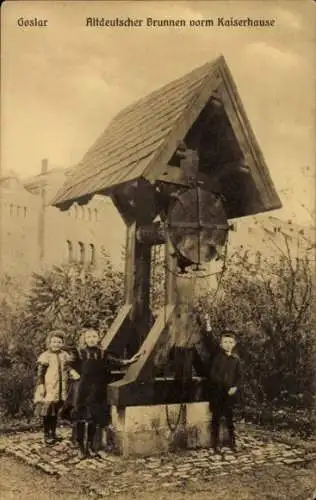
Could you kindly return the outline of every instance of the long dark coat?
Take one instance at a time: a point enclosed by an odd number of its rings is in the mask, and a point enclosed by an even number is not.
[[[70,404],[73,408],[71,412],[72,420],[78,421],[80,420],[91,421],[103,427],[109,424],[110,416],[110,409],[107,400],[107,385],[112,381],[111,370],[115,365],[112,356],[98,347],[88,347],[77,351],[72,362],[72,367],[80,374],[80,379],[73,384]],[[116,360],[118,364],[120,360]]]

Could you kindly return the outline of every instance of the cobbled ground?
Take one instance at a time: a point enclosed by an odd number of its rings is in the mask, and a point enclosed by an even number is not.
[[[149,492],[165,489],[176,490],[180,487],[194,490],[196,485],[207,485],[211,483],[214,476],[219,477],[234,474],[245,474],[268,465],[279,465],[298,468],[302,468],[316,458],[316,450],[273,440],[271,435],[263,437],[239,429],[237,436],[238,453],[234,454],[227,449],[222,449],[221,455],[214,455],[210,449],[185,450],[153,457],[139,458],[132,457],[126,458],[101,450],[99,458],[91,458],[79,461],[78,452],[69,439],[69,429],[62,429],[60,433],[64,437],[63,441],[53,446],[45,446],[42,441],[42,433],[20,433],[0,437],[0,451],[17,458],[29,465],[37,468],[48,474],[58,476],[71,476],[79,484],[92,494],[102,497],[108,497],[127,492]]]

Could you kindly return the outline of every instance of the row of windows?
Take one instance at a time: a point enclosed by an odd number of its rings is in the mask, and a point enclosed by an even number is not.
[[[97,209],[93,209],[76,205],[68,211],[68,216],[73,216],[77,219],[80,220],[99,221],[99,214]],[[9,212],[10,216],[26,217],[29,211],[29,207],[11,204],[9,206]]]
[[[76,218],[74,219],[82,220],[97,221],[99,220],[99,216],[98,211],[95,207],[95,209],[88,208],[90,207],[85,207],[75,204],[69,209],[68,214],[69,216],[73,216]]]
[[[96,256],[95,247],[93,244],[85,244],[80,241],[73,244],[69,239],[66,243],[67,259],[68,263],[78,262],[81,264],[95,265],[96,260]]]
[[[15,216],[26,217],[28,212],[28,207],[24,206],[14,205],[15,204],[10,204],[9,207],[9,212],[10,216]]]

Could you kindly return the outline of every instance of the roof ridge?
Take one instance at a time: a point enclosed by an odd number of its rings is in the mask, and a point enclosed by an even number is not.
[[[249,177],[247,186],[259,193],[250,204],[247,213],[240,209],[243,215],[280,208],[280,202],[271,179],[262,154],[244,109],[235,83],[222,54],[148,93],[124,108],[117,114],[94,142],[77,165],[70,173],[68,178],[51,203],[56,206],[67,208],[76,200],[90,197],[94,194],[99,193],[110,195],[116,187],[139,178],[152,182],[160,176],[177,148],[178,141],[186,137],[195,123],[204,128],[204,122],[200,123],[199,118],[216,91],[225,109],[218,116],[219,124],[233,135],[237,144],[250,164],[251,177]],[[230,148],[228,138],[219,142],[222,148]],[[213,155],[216,161],[224,161],[222,157]],[[230,153],[235,157],[236,153],[232,145]],[[218,140],[215,133],[214,140]],[[238,210],[234,216],[238,216]]]
[[[214,69],[215,64],[217,65],[223,59],[223,55],[221,55],[199,66],[194,68],[188,72],[183,74],[175,79],[164,84],[149,92],[144,96],[134,101],[123,108],[115,115],[109,124],[109,127],[113,121],[118,117],[120,117],[129,109],[139,105],[141,102],[146,101],[149,97],[153,97],[156,94],[162,92],[175,85],[181,81],[186,79],[190,80],[194,73],[199,73],[204,68],[210,67],[210,69]]]

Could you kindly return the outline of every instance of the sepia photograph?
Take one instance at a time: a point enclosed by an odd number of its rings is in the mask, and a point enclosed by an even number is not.
[[[46,0],[7,0],[1,4],[0,296],[0,498],[6,500],[77,500],[111,498],[115,500],[316,500],[316,282],[315,115],[316,3],[312,0],[128,0]]]

